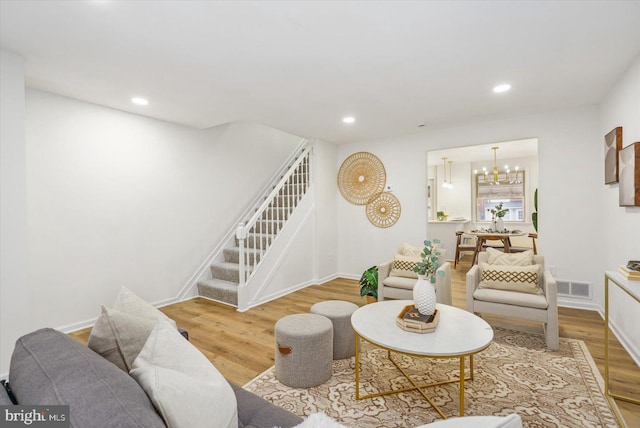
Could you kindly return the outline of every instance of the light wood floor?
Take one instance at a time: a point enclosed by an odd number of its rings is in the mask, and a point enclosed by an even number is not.
[[[242,313],[230,307],[204,299],[198,298],[161,308],[163,312],[176,321],[179,326],[189,331],[190,341],[208,357],[226,378],[239,385],[244,384],[272,366],[274,362],[274,340],[273,331],[275,322],[284,316],[296,313],[307,313],[314,303],[331,299],[351,301],[361,306],[366,304],[365,297],[360,297],[357,280],[337,279],[323,284],[309,287]],[[559,308],[560,337],[584,340],[600,371],[604,375],[604,323],[597,312],[563,308]],[[612,381],[611,389],[617,393],[640,399],[640,370],[612,334],[613,339],[610,346]],[[467,256],[453,273],[452,278],[453,306],[465,308],[465,275],[469,268],[471,256]],[[533,332],[542,333],[542,324],[485,316],[486,320],[492,325]],[[618,402],[629,426],[640,426],[640,406]],[[88,339],[90,328],[71,333],[71,336],[85,344]]]

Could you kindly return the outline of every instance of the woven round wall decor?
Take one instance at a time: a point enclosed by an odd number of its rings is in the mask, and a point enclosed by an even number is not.
[[[351,203],[357,205],[364,205],[368,203],[370,199],[384,190],[386,182],[386,172],[384,166],[378,157],[368,152],[358,152],[351,155],[344,160],[339,170],[337,179],[339,189],[344,198]]]
[[[384,192],[373,198],[366,206],[366,215],[370,222],[375,226],[381,228],[386,228],[395,224],[399,219],[401,212],[401,206],[399,200],[392,194],[388,192]]]

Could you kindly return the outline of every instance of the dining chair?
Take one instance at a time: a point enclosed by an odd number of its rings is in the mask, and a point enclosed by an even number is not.
[[[473,238],[469,236],[464,237],[464,231],[456,231],[457,240],[456,245],[454,264],[454,269],[457,269],[457,264],[461,257],[461,253],[466,251],[475,252],[476,248],[476,245]],[[469,243],[465,242],[466,239],[472,239]]]
[[[532,239],[532,247],[516,246],[511,246],[509,251],[513,253],[518,252],[522,252],[530,250],[533,250],[535,256],[536,254],[537,256],[537,244],[536,246],[537,233],[533,232],[528,234],[528,237]]]

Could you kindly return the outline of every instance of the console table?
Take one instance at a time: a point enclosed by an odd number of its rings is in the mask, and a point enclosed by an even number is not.
[[[640,281],[634,281],[626,280],[620,273],[613,271],[605,271],[605,301],[604,305],[605,319],[604,331],[605,351],[605,396],[610,404],[615,416],[623,427],[627,426],[623,416],[619,410],[614,400],[616,399],[640,405],[640,400],[612,393],[609,389],[609,282],[617,286],[637,302],[640,303]]]

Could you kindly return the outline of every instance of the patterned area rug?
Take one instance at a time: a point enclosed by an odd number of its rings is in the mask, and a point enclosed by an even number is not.
[[[601,391],[603,381],[583,341],[561,338],[559,352],[548,351],[543,336],[495,328],[494,340],[490,347],[474,357],[474,381],[465,381],[465,415],[492,415],[501,416],[516,412],[521,416],[526,427],[618,427],[617,421]],[[273,367],[243,387],[302,417],[321,410],[348,427],[413,427],[438,420],[438,414],[417,391],[413,391],[357,401],[355,397],[354,358],[334,361],[332,379],[319,386],[307,389],[289,388],[276,380]],[[411,385],[388,359],[385,351],[364,343],[361,354],[361,395]],[[416,358],[394,354],[394,359],[420,382],[439,381],[458,376],[459,359],[439,360]],[[457,383],[428,388],[426,392],[447,416],[457,416],[459,409],[459,391]]]

